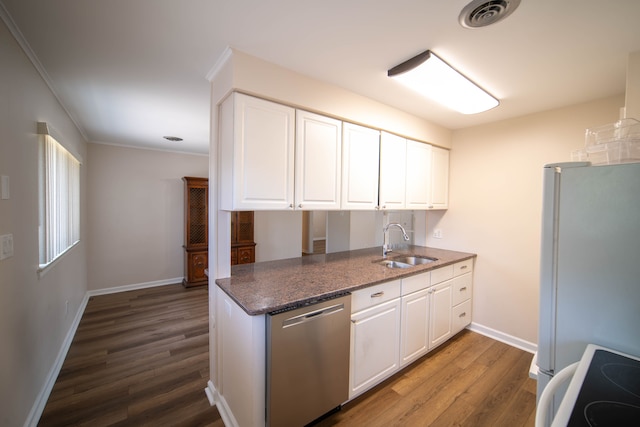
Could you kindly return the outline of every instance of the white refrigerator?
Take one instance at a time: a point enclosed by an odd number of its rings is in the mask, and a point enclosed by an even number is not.
[[[538,397],[553,375],[572,363],[578,361],[590,342],[640,357],[640,163],[594,166],[584,162],[547,165],[544,169],[543,207],[541,250],[539,333],[537,357],[538,375]],[[563,396],[556,396],[557,404]]]

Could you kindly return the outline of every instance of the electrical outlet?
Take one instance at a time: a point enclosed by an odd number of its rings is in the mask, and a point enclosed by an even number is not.
[[[13,234],[7,234],[0,236],[0,260],[2,260],[10,257],[14,255],[13,244]]]
[[[435,238],[440,239],[443,237],[442,230],[440,229],[434,229],[432,236]]]

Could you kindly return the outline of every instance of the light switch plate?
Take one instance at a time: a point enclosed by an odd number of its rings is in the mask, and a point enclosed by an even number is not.
[[[13,246],[13,234],[7,234],[0,236],[0,260],[2,260],[10,257],[14,255]]]

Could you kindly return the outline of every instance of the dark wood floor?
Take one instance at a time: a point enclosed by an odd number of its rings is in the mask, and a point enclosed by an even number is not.
[[[368,392],[345,405],[341,411],[318,423],[317,427],[340,426],[436,426],[503,427],[534,426],[535,418],[536,382],[528,377],[529,366],[532,358],[531,354],[473,332],[465,330],[415,363]]]
[[[92,297],[89,301],[69,351],[40,420],[39,426],[67,426],[71,425],[112,426],[224,426],[216,408],[210,406],[204,392],[209,376],[208,325],[208,299],[206,287],[184,289],[180,284]]]
[[[97,426],[224,426],[216,409],[210,406],[204,392],[208,377],[208,307],[206,287],[185,289],[179,284],[93,297],[88,304],[68,354],[40,421],[41,426],[91,425]],[[473,332],[464,331],[424,358],[348,404],[338,413],[320,422],[319,426],[534,426],[535,382],[527,377],[531,355]]]

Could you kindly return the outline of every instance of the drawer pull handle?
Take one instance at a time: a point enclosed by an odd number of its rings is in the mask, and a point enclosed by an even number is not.
[[[466,265],[464,265],[459,268],[462,270],[463,270],[467,268],[469,266]]]
[[[384,291],[381,291],[373,294],[371,294],[371,298],[383,297],[382,296],[384,295]]]
[[[467,290],[467,287],[466,286],[461,288],[460,287],[459,291],[462,292]]]
[[[459,317],[460,318],[466,317],[466,312],[464,312],[460,314]]]

